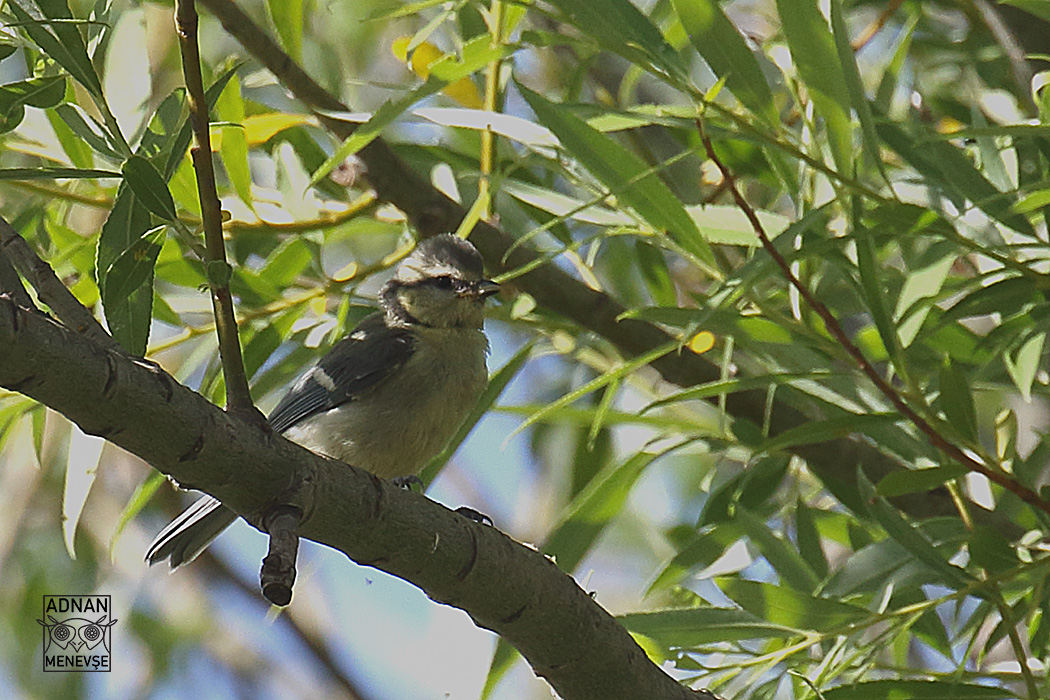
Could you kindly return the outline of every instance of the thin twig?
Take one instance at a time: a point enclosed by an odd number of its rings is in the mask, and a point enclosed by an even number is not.
[[[860,368],[899,412],[929,438],[932,444],[953,460],[973,471],[983,475],[1027,503],[1050,514],[1050,503],[1026,487],[1016,482],[1000,471],[994,470],[969,455],[945,437],[924,418],[909,407],[899,393],[882,377],[863,353],[850,339],[829,309],[798,279],[788,263],[772,243],[756,213],[739,192],[733,175],[715,153],[712,142],[705,131],[702,122],[698,118],[696,122],[706,153],[719,169],[728,185],[728,189],[737,205],[746,216],[764,248],[780,269],[782,274],[823,321],[828,331],[856,362]]]
[[[302,516],[302,510],[293,506],[280,505],[263,514],[262,523],[269,536],[269,547],[267,556],[263,559],[260,574],[261,589],[264,597],[274,605],[282,607],[290,605],[296,573],[296,565],[299,541],[298,529]]]
[[[480,132],[481,146],[479,167],[481,175],[478,185],[478,197],[486,202],[480,218],[489,221],[492,214],[492,203],[491,180],[493,164],[496,160],[498,143],[491,128],[486,128]],[[499,78],[503,61],[498,57],[487,65],[485,80],[484,109],[490,113],[495,113],[499,105]],[[492,0],[488,14],[493,49],[498,47],[503,41],[502,29],[504,13],[503,0]]]
[[[1006,630],[1013,651],[1019,665],[1020,670],[1025,682],[1029,700],[1036,700],[1040,697],[1034,676],[1028,662],[1029,656],[1018,632],[1018,622],[1014,619],[1012,609],[1003,596],[1000,586],[996,583],[992,583],[990,587],[994,604],[998,610]]]
[[[29,245],[5,219],[0,218],[0,248],[8,259],[34,288],[40,301],[47,305],[59,320],[69,328],[90,338],[105,348],[124,352],[118,342],[105,331],[89,310],[71,293],[48,264],[37,255]],[[16,295],[12,297],[21,304]]]
[[[852,42],[851,46],[854,51],[858,51],[866,46],[877,34],[881,30],[903,2],[903,0],[889,0],[886,6],[874,21],[866,27],[856,39]]]
[[[186,86],[194,139],[191,156],[197,179],[207,255],[207,276],[210,288],[226,391],[227,410],[258,414],[253,404],[244,367],[229,283],[230,268],[227,262],[223,237],[221,207],[217,194],[210,141],[208,108],[203,85],[197,36],[198,19],[193,0],[177,0],[175,7],[175,23],[181,50],[183,71]]]

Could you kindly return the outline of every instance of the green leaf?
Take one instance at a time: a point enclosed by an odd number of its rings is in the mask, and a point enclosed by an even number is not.
[[[314,253],[302,237],[294,237],[286,240],[275,248],[270,254],[259,271],[259,275],[278,287],[284,287],[290,285],[314,260]]]
[[[1027,219],[1014,210],[1016,195],[1001,192],[978,171],[968,157],[958,149],[917,124],[910,124],[911,134],[895,123],[881,120],[875,127],[882,140],[922,175],[937,185],[960,206],[968,199],[977,207],[993,218],[1022,233],[1035,237],[1036,233]]]
[[[840,686],[835,688],[822,690],[823,700],[1011,700],[1018,697],[1007,689],[944,681],[896,680],[877,680]]]
[[[151,280],[156,261],[160,253],[167,229],[165,224],[149,231],[125,250],[121,254],[106,271],[103,301],[107,307],[130,295]]]
[[[15,130],[22,122],[25,116],[25,108],[21,105],[14,105],[11,109],[0,113],[0,133],[4,133]]]
[[[66,86],[65,76],[32,78],[27,80],[0,85],[0,110],[7,111],[17,105],[31,106],[43,109],[53,107],[61,102],[65,96]]]
[[[906,549],[893,538],[872,542],[867,532],[850,520],[848,527],[850,545],[857,551],[839,566],[823,589],[826,595],[840,598],[859,593],[869,593],[883,590],[888,584],[895,583],[895,577],[908,567],[922,567],[918,574],[924,584],[930,579],[929,570],[908,553]],[[947,517],[927,520],[916,528],[939,549],[954,552],[963,544],[968,533],[958,518]]]
[[[153,471],[135,490],[120,514],[109,545],[109,550],[112,557],[118,539],[126,527],[150,501],[158,489],[167,481],[164,473]]]
[[[1004,354],[1003,358],[1005,366],[1010,377],[1026,402],[1031,402],[1031,388],[1040,364],[1046,333],[1039,333],[1027,339],[1013,357],[1008,354]]]
[[[509,195],[528,205],[559,217],[607,227],[631,226],[633,219],[624,212],[619,212],[596,203],[587,202],[550,189],[540,187],[518,180],[505,180],[501,187],[501,192]],[[549,141],[557,143],[552,136]]]
[[[138,155],[133,155],[126,160],[121,168],[126,184],[134,193],[138,202],[153,214],[166,221],[173,222],[177,219],[176,209],[170,191],[160,173],[148,159]]]
[[[879,496],[862,470],[858,470],[858,480],[862,494],[868,502],[871,513],[891,538],[896,541],[914,557],[942,577],[945,583],[955,588],[965,588],[974,583],[973,578],[964,570],[950,563],[934,546],[925,534],[905,519],[903,515],[884,498]]]
[[[743,530],[754,545],[780,577],[782,583],[797,591],[811,593],[815,591],[820,580],[800,555],[794,544],[774,532],[765,520],[753,514],[745,508],[737,508],[734,520],[742,526]]]
[[[864,90],[854,53],[850,41],[848,29],[843,15],[841,3],[832,1],[829,5],[832,32],[839,61],[850,101],[860,123],[862,140],[867,157],[879,170],[884,180],[888,179],[880,154],[880,147],[873,112]]]
[[[746,215],[737,206],[708,204],[704,206],[689,205],[685,208],[694,221],[704,240],[713,243],[754,247],[760,247],[761,243]],[[791,223],[788,218],[773,212],[759,210],[755,212],[767,235],[772,239],[780,235]]]
[[[481,700],[488,700],[492,695],[500,681],[513,664],[519,657],[517,650],[508,642],[498,636],[491,664],[481,696]]]
[[[1000,3],[1014,6],[1040,18],[1050,23],[1050,5],[1044,0],[999,0]]]
[[[54,167],[41,167],[39,168],[0,168],[0,180],[26,180],[49,179],[70,179],[121,178],[122,174],[118,172],[104,170]]]
[[[902,420],[900,414],[896,412],[866,414],[849,414],[818,421],[813,421],[777,434],[760,445],[759,451],[770,452],[800,445],[829,441],[856,433],[862,433],[868,428],[885,426]]]
[[[635,245],[636,257],[641,274],[646,283],[653,301],[657,304],[663,306],[677,306],[677,296],[676,287],[671,278],[663,252],[658,248],[640,239]]]
[[[1012,544],[999,530],[984,525],[980,525],[975,527],[968,541],[968,548],[972,562],[983,568],[990,573],[1000,573],[1011,570],[1021,564]]]
[[[666,647],[678,647],[691,648],[703,645],[750,639],[789,638],[797,635],[798,631],[790,627],[763,621],[743,610],[728,608],[699,607],[688,609],[675,609],[622,615],[617,618],[628,630],[651,638]]]
[[[546,554],[553,556],[561,569],[572,573],[612,518],[622,510],[631,489],[644,470],[659,454],[639,452],[620,464],[613,465],[594,478],[568,507],[566,515],[550,534],[542,550]]]
[[[164,142],[169,145],[162,153],[167,152],[166,161],[162,170],[166,182],[170,181],[184,157],[193,137],[191,124],[188,115],[174,140],[168,139]],[[236,62],[216,80],[205,92],[205,99],[210,109],[214,107],[220,96],[243,62]],[[147,152],[139,155],[149,155]],[[160,107],[157,114],[161,113]]]
[[[102,451],[106,443],[104,439],[87,435],[74,426],[70,432],[67,454],[68,458],[66,468],[62,510],[63,518],[63,537],[67,551],[72,559],[76,558],[74,543],[76,531],[86,500],[95,481]]]
[[[966,474],[969,470],[961,465],[951,463],[943,466],[917,469],[904,469],[891,472],[880,480],[877,487],[877,494],[889,498],[914,493],[926,492],[941,487],[947,482]]]
[[[677,53],[669,46],[658,28],[628,0],[551,0],[551,4],[561,9],[581,32],[597,41],[606,49],[623,55],[633,62],[642,61],[650,63],[680,81],[688,72]]]
[[[530,426],[562,408],[567,406],[583,396],[621,378],[647,364],[677,349],[681,344],[677,341],[671,341],[631,360],[620,364],[574,390],[553,401],[531,415],[511,432],[506,439],[510,439]]]
[[[56,106],[55,111],[59,118],[78,136],[98,153],[112,160],[117,161],[121,160],[118,150],[113,147],[111,137],[107,130],[89,116],[86,120],[81,109],[75,105],[67,103]]]
[[[694,47],[708,64],[716,75],[725,79],[726,84],[739,101],[753,113],[769,124],[776,124],[778,120],[771,92],[759,63],[738,30],[726,16],[716,0],[674,0],[673,5]]]
[[[600,401],[594,411],[594,416],[587,435],[586,446],[587,451],[593,450],[600,434],[602,434],[606,421],[609,416],[613,402],[619,393],[621,380],[615,379],[608,384],[603,391]]]
[[[857,265],[864,297],[884,346],[896,365],[900,364],[900,345],[896,329],[887,304],[887,293],[882,282],[884,275],[878,262],[872,232],[860,222],[858,214],[854,210],[853,223],[853,229],[856,245]],[[860,206],[854,198],[855,209]]]
[[[679,550],[663,568],[650,585],[646,592],[647,596],[655,591],[665,590],[676,586],[695,568],[701,566],[707,567],[719,559],[731,545],[738,541],[742,536],[739,526],[736,522],[726,522],[713,526],[705,526],[696,531],[689,529],[689,539],[680,546]]]
[[[947,247],[948,254],[934,259],[925,265],[915,265],[910,271],[898,295],[895,316],[899,322],[897,336],[900,344],[907,348],[917,338],[922,326],[930,311],[932,304],[923,305],[916,311],[908,313],[920,300],[934,298],[941,289],[957,257],[957,250],[953,247]]]
[[[48,22],[35,19],[20,5],[26,4],[24,0],[18,0],[6,4],[22,25],[22,28],[45,54],[56,62],[79,82],[97,99],[102,100],[102,88],[76,24],[69,22]],[[38,0],[37,4],[47,19],[73,19],[65,0]]]
[[[45,108],[52,107],[63,99],[65,92],[65,78],[61,76],[45,78],[36,78],[7,84],[0,86],[0,132],[12,131],[24,120],[26,106]]]
[[[67,122],[59,117],[57,110],[52,109],[45,112],[48,120],[63,150],[73,165],[80,169],[91,169],[94,163],[91,147],[76,135]]]
[[[782,483],[790,462],[790,456],[778,454],[761,458],[711,492],[702,510],[698,525],[703,526],[732,519],[737,507],[756,509],[764,503]]]
[[[962,318],[998,313],[1002,314],[1005,319],[1026,306],[1044,300],[1035,281],[1026,276],[1013,276],[981,287],[956,302],[941,318],[941,323],[952,322]]]
[[[864,608],[799,592],[786,587],[734,578],[721,578],[717,582],[727,596],[757,618],[773,624],[800,630],[813,630],[823,632],[833,632],[871,617],[871,613]]]
[[[826,595],[837,597],[845,597],[855,593],[879,590],[893,574],[909,563],[910,559],[902,546],[892,539],[888,539],[861,546],[854,545],[857,551],[842,563],[832,575],[823,590]],[[859,531],[854,525],[851,529],[851,534]]]
[[[569,154],[577,159],[615,195],[633,208],[654,227],[667,232],[673,241],[697,257],[713,265],[714,257],[694,222],[680,201],[654,172],[637,156],[606,135],[595,130],[560,106],[518,84],[519,90],[541,123],[551,129]]]
[[[142,238],[151,226],[150,211],[137,200],[134,192],[125,182],[118,189],[115,204],[101,230],[96,258],[96,273],[102,294],[107,324],[113,336],[127,350],[135,355],[142,355],[145,351],[149,333],[153,298],[152,279],[127,296],[121,297],[106,294],[106,273],[120,256],[130,247]]]
[[[245,118],[245,108],[239,79],[233,75],[228,85],[221,93],[215,105],[215,110],[219,118],[232,124],[223,128],[221,145],[222,163],[228,177],[238,196],[249,208],[253,208],[253,196],[251,190],[251,175],[249,167],[248,146],[244,129],[242,125]]]
[[[818,112],[824,118],[828,134],[828,143],[839,173],[845,177],[853,177],[853,129],[850,114],[849,94],[843,69],[833,37],[817,3],[807,0],[777,0],[783,31],[800,77],[807,87]]]
[[[311,175],[311,184],[315,184],[325,177],[335,168],[377,138],[383,130],[412,105],[426,97],[437,93],[446,85],[446,81],[431,77],[424,84],[400,98],[388,101],[378,108],[372,116],[364,123],[354,127],[353,132],[319,168]]]
[[[971,442],[976,442],[978,438],[977,416],[972,393],[966,373],[962,371],[946,356],[942,364],[939,379],[939,387],[940,391],[937,404],[954,430]]]
[[[467,76],[495,60],[511,55],[515,49],[507,45],[492,46],[488,35],[482,35],[463,46],[463,61],[457,61],[451,54],[429,66],[430,74],[424,84],[400,97],[386,102],[365,122],[355,127],[353,132],[311,176],[311,185],[315,185],[335,168],[377,138],[383,130],[411,106],[423,99],[438,92],[448,84]]]
[[[820,533],[813,514],[813,510],[799,497],[796,502],[795,521],[799,553],[803,559],[818,576],[823,579],[828,575],[829,571],[828,563],[822,547]]]
[[[804,380],[826,380],[830,375],[822,370],[811,372],[774,374],[752,377],[744,377],[713,381],[674,393],[651,403],[642,409],[642,413],[663,405],[684,401],[702,399],[756,389],[765,389],[772,385],[790,385],[793,381]]]
[[[301,62],[302,52],[304,0],[267,0],[267,7],[284,49],[297,62]]]

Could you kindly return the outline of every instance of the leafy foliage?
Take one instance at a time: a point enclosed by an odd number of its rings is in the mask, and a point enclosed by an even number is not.
[[[475,423],[527,434],[521,463],[486,445],[487,459],[508,460],[506,483],[534,482],[514,536],[539,541],[564,569],[586,577],[649,651],[688,683],[730,698],[1036,698],[1049,696],[1048,513],[948,460],[876,389],[774,265],[700,144],[699,120],[783,258],[911,408],[945,438],[1022,489],[1041,494],[1050,448],[1043,439],[1049,379],[1046,363],[1050,96],[1023,75],[1047,64],[1010,53],[978,4],[861,2],[552,0],[546,3],[424,1],[402,4],[254,2],[285,50],[355,107],[372,109],[349,139],[335,139],[250,55],[227,41],[207,52],[205,72],[245,364],[262,405],[367,311],[357,300],[406,249],[406,218],[375,198],[346,160],[380,137],[444,192],[480,216],[487,210],[520,244],[626,307],[625,317],[658,325],[674,339],[642,356],[541,305],[516,284],[532,267],[504,271],[509,293],[489,324],[498,349],[513,344],[475,416],[424,474],[437,479]],[[217,402],[223,389],[212,333],[188,124],[168,6],[16,0],[3,5],[0,183],[4,214],[130,352],[146,355]],[[31,489],[10,492],[1,518],[16,543],[0,555],[26,575],[4,594],[22,669],[34,649],[23,615],[38,594],[125,573],[99,555],[119,548],[161,483],[140,464],[107,481],[109,451],[76,459],[80,437],[16,394],[0,395],[0,445],[11,458],[0,480],[40,461]],[[168,654],[198,638],[156,609],[141,608],[129,628],[158,678],[179,682]],[[648,364],[675,353],[704,353],[713,379],[690,387],[655,382]],[[510,649],[498,646],[483,695],[522,697]],[[149,96],[110,89],[126,56],[150,57]],[[1004,15],[1022,42],[1046,42],[1050,29],[1031,15]],[[45,692],[91,695],[82,684],[55,678]],[[50,528],[18,518],[26,507],[50,512]],[[64,485],[64,537],[59,502],[30,499]],[[1010,2],[1048,20],[1041,2]],[[214,661],[239,680],[236,665],[214,652]],[[39,681],[18,670],[17,684],[30,690]],[[496,510],[514,513],[514,498],[504,497]]]

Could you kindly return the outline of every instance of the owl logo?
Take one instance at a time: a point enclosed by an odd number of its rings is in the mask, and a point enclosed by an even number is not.
[[[44,652],[46,655],[53,645],[65,651],[79,652],[92,650],[101,643],[108,655],[110,653],[109,638],[111,626],[118,620],[114,619],[106,621],[107,614],[103,614],[96,620],[85,618],[69,618],[63,621],[58,621],[53,615],[47,615],[50,623],[39,619],[36,621],[45,628],[45,643]]]

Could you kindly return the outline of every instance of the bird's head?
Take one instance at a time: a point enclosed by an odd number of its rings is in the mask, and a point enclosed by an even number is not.
[[[475,247],[467,241],[451,234],[443,234],[421,242],[412,253],[399,264],[393,277],[382,290],[381,303],[389,318],[398,325],[420,325],[444,328],[460,327],[479,328],[483,325],[484,300],[499,291],[499,286],[483,277],[483,261]]]

